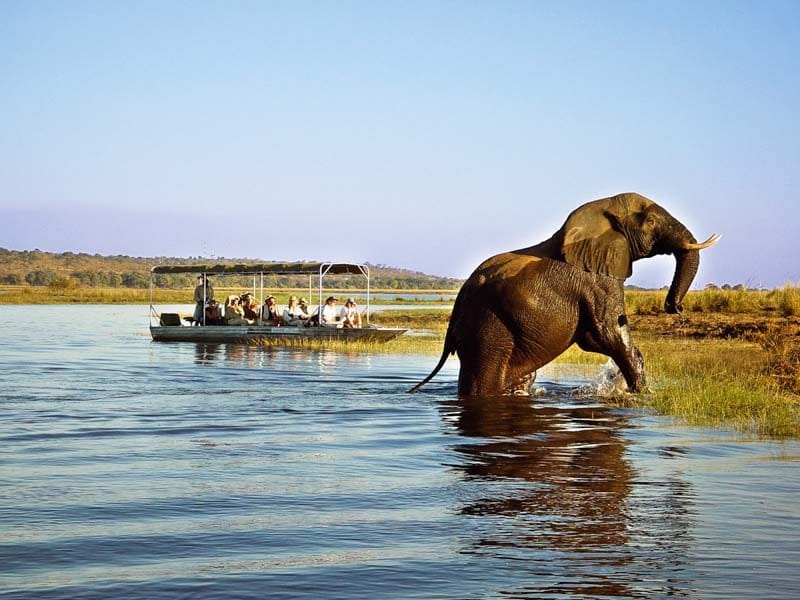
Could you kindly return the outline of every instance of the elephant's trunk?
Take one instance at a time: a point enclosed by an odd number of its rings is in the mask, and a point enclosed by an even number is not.
[[[673,279],[668,292],[665,303],[665,312],[678,315],[683,309],[682,302],[698,270],[699,264],[699,249],[683,250],[686,244],[696,244],[696,240],[686,227],[676,221],[675,227],[673,231],[675,237],[671,240],[676,260],[676,267]]]

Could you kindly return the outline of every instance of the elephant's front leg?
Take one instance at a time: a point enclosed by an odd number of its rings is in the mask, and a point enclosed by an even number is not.
[[[576,340],[579,346],[584,350],[603,353],[614,360],[624,377],[631,393],[638,393],[646,390],[646,379],[642,354],[632,341],[626,315],[622,313],[614,318],[604,318],[593,327],[586,330],[583,336]]]
[[[621,346],[615,346],[614,352],[611,356],[618,366],[626,380],[629,390],[634,393],[639,393],[647,390],[643,356],[632,340],[627,322],[627,317],[623,316],[625,323],[618,326]]]

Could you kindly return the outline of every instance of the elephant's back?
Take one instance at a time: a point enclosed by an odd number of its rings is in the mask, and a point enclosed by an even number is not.
[[[494,255],[479,265],[462,287],[456,300],[448,336],[447,348],[458,350],[462,364],[469,363],[521,361],[531,372],[553,359],[572,343],[579,320],[579,293],[581,272],[561,261],[513,252]]]
[[[491,257],[480,264],[468,279],[464,285],[479,286],[503,284],[513,280],[535,276],[539,272],[543,272],[547,267],[548,259],[535,256],[521,254],[514,252],[505,252]]]
[[[568,265],[550,259],[510,252],[506,252],[489,258],[479,265],[462,287],[456,302],[458,310],[454,310],[454,315],[461,316],[467,313],[475,313],[474,318],[485,318],[477,313],[492,313],[506,320],[514,320],[522,306],[526,311],[533,305],[552,302],[562,303],[559,294],[563,293]]]
[[[578,270],[561,261],[511,252],[506,252],[492,257],[481,263],[464,285],[457,300],[459,310],[453,312],[460,316],[470,313],[479,319],[491,313],[506,323],[517,322],[522,329],[532,324],[541,329],[550,329],[551,325],[541,319],[573,324],[577,322],[578,306],[584,276],[592,275]]]

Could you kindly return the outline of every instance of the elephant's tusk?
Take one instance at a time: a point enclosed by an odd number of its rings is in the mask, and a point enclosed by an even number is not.
[[[715,233],[704,242],[702,243],[685,243],[682,245],[682,249],[687,250],[700,250],[708,248],[714,245],[721,237],[721,236]]]

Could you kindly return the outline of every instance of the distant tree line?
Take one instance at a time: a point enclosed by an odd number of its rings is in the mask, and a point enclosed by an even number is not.
[[[68,277],[77,286],[93,288],[147,288],[150,284],[150,277],[148,273],[80,270],[66,273],[53,270],[33,270],[23,276],[17,273],[0,276],[0,285],[18,285],[45,286],[68,287],[63,280]],[[400,290],[415,289],[421,290],[432,289],[456,289],[462,284],[459,280],[450,278],[378,276],[371,278],[371,288]],[[158,274],[153,277],[153,285],[158,288],[175,289],[188,288],[196,285],[196,276],[192,274]],[[289,276],[283,277],[269,276],[264,278],[264,287],[270,289],[293,288],[303,288],[309,285],[308,276]],[[360,288],[365,286],[364,278],[359,276],[329,276],[325,281],[325,287],[332,289]],[[225,276],[219,285],[249,289],[253,284],[253,276]],[[318,284],[315,276],[312,280],[312,288]],[[256,285],[260,287],[260,278],[256,277]]]
[[[714,283],[707,283],[704,289],[709,290],[741,291],[749,289],[743,284],[737,284],[733,285],[727,284],[718,285]]]
[[[190,265],[208,264],[212,259],[198,257],[182,258],[155,257],[140,258],[121,255],[111,256],[73,252],[55,253],[34,250],[17,251],[0,247],[0,285],[27,285],[36,286],[106,288],[147,288],[150,284],[150,269],[155,264]],[[371,287],[398,290],[419,289],[457,289],[462,283],[457,279],[432,276],[416,271],[367,263],[371,271]],[[191,273],[178,274],[158,274],[152,279],[157,288],[188,288],[196,286],[196,275]],[[268,289],[304,288],[309,285],[308,275],[292,276],[264,276],[264,287]],[[326,276],[325,288],[336,289],[364,287],[364,278],[359,275]],[[253,289],[253,276],[226,276],[218,281],[220,286]],[[218,257],[212,262],[222,264],[237,264],[266,261],[233,258],[229,259]],[[316,278],[312,278],[312,287],[316,286]],[[255,284],[260,286],[260,277]]]

